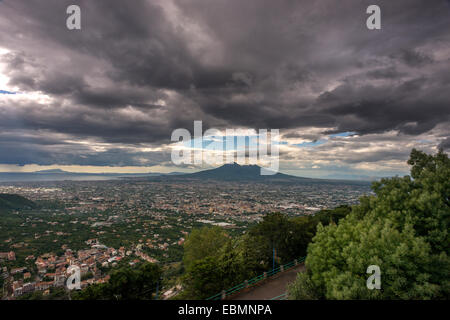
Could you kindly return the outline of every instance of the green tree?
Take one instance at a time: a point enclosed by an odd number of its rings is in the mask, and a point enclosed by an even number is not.
[[[243,262],[246,274],[248,278],[262,273],[269,270],[272,266],[271,261],[271,256],[268,256],[272,249],[271,243],[265,239],[263,235],[255,235],[245,234],[236,240],[236,250],[238,253],[240,258]]]
[[[155,293],[158,282],[162,272],[158,265],[150,263],[144,263],[136,269],[127,268],[123,268],[113,272],[110,279],[107,283],[88,286],[87,288],[73,295],[73,299],[88,300],[147,300],[152,299],[154,293]]]
[[[189,270],[185,275],[183,279],[183,283],[186,296],[190,299],[204,299],[219,292],[224,288],[223,285],[222,271],[218,260],[210,256],[203,259],[195,260],[190,266]]]
[[[373,184],[374,196],[362,198],[360,204],[354,207],[351,214],[340,220],[338,225],[332,224],[326,227],[319,225],[317,233],[309,247],[306,262],[307,272],[299,275],[297,281],[289,289],[290,298],[298,299],[324,298],[329,299],[425,299],[448,298],[450,285],[448,278],[450,270],[448,229],[450,209],[448,199],[449,195],[450,167],[448,156],[441,151],[433,157],[413,149],[408,163],[412,165],[411,176],[384,179]],[[366,286],[366,270],[369,265],[378,265],[381,270],[381,290],[368,290]]]
[[[192,230],[192,231],[187,238],[184,244],[184,251],[183,262],[187,271],[194,263],[194,262],[210,256],[216,256],[219,250],[229,239],[229,237],[222,228],[215,226],[211,227],[204,227],[197,229]]]
[[[289,219],[285,214],[279,213],[272,213],[265,216],[262,221],[252,228],[249,231],[250,236],[261,241],[260,246],[268,249],[265,254],[264,261],[271,266],[272,256],[273,258],[272,250],[275,249],[280,263],[286,262],[290,258],[289,253],[289,236],[292,231]]]
[[[276,213],[268,215],[258,224],[242,236],[235,239],[229,238],[219,227],[195,229],[188,238],[185,245],[184,263],[186,268],[186,272],[183,278],[184,293],[183,298],[200,299],[206,298],[230,287],[268,271],[272,266],[272,250],[274,244],[277,251],[277,255],[283,263],[305,255],[307,246],[310,242],[315,232],[319,219],[307,216],[292,218],[280,213]],[[326,222],[333,221],[333,215],[342,215],[342,211],[337,213],[330,209],[319,216]]]
[[[260,223],[255,226],[249,231],[250,243],[254,242],[251,249],[260,253],[259,260],[262,261],[262,265],[272,265],[273,253],[273,248],[275,248],[279,263],[287,263],[299,257],[306,255],[306,249],[315,233],[316,227],[320,219],[327,221],[333,221],[334,210],[329,210],[320,214],[320,218],[306,216],[291,218],[284,214],[278,213],[267,214]]]
[[[341,219],[345,217],[350,213],[352,209],[350,206],[346,205],[341,205],[333,209],[325,209],[321,210],[314,215],[312,219],[314,221],[317,223],[322,223],[322,225],[327,225],[331,223],[337,224],[340,219]]]

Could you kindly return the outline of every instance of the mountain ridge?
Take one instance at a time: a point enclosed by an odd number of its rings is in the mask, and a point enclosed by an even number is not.
[[[34,202],[26,198],[16,194],[10,194],[0,193],[0,211],[16,210],[23,209],[27,209],[36,208],[37,206]]]
[[[239,182],[250,182],[273,183],[291,183],[312,184],[316,183],[341,184],[367,184],[367,182],[346,180],[320,179],[294,176],[285,174],[278,172],[272,175],[261,175],[261,167],[257,165],[240,165],[234,162],[235,163],[228,163],[216,168],[204,170],[199,172],[170,176],[167,175],[147,178],[153,181],[210,181],[226,181],[230,182],[234,181]]]
[[[261,175],[262,168],[257,165],[240,165],[235,162],[233,163],[228,163],[216,168],[201,171],[194,173],[184,175],[184,177],[207,179],[228,180],[259,180],[284,179],[311,179],[309,178],[298,177],[287,175],[282,173],[276,172],[272,175]]]

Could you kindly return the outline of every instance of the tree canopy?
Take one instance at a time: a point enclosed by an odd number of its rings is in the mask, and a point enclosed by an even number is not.
[[[272,213],[265,216],[262,221],[249,229],[247,233],[234,239],[229,237],[222,228],[214,227],[205,227],[193,230],[185,244],[184,264],[186,272],[183,279],[184,293],[183,297],[193,299],[203,299],[263,273],[271,269],[273,260],[273,249],[276,248],[276,264],[284,264],[305,255],[307,247],[315,233],[317,224],[321,221],[325,224],[336,221],[350,212],[350,207],[342,206],[333,210],[326,210],[313,217],[309,216],[292,217],[279,213]]]
[[[129,268],[124,268],[114,271],[107,283],[91,285],[85,289],[72,295],[74,299],[83,300],[148,300],[152,299],[157,287],[159,279],[161,275],[161,270],[158,265],[150,263],[144,263],[135,269]]]
[[[229,237],[222,228],[215,226],[211,227],[204,227],[197,229],[192,230],[192,231],[187,238],[184,245],[184,251],[183,262],[186,269],[190,268],[196,260],[199,260],[210,256],[214,256],[218,254],[219,249],[228,241]]]
[[[449,298],[450,284],[448,277],[450,270],[449,250],[450,246],[448,230],[450,217],[449,197],[450,193],[450,162],[447,155],[441,151],[434,155],[429,155],[413,149],[408,163],[412,166],[410,176],[383,179],[373,184],[374,196],[363,197],[360,204],[353,207],[352,213],[340,220],[338,224],[331,224],[325,227],[319,225],[316,234],[308,248],[308,253],[306,261],[307,272],[299,274],[296,282],[290,286],[289,294],[292,299],[429,299]],[[366,272],[368,265],[378,265],[381,270],[381,290],[369,290],[366,285],[366,281],[369,276]]]

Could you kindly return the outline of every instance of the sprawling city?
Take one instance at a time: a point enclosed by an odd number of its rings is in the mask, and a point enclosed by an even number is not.
[[[124,264],[132,265],[144,261],[167,264],[182,261],[184,240],[193,228],[210,225],[223,227],[233,234],[244,234],[248,227],[260,221],[267,213],[280,212],[292,216],[312,215],[322,209],[333,208],[343,204],[356,204],[361,196],[370,192],[369,183],[327,184],[276,184],[212,181],[200,184],[186,181],[160,182],[124,180],[83,181],[0,183],[0,194],[16,194],[39,204],[39,208],[13,212],[9,219],[0,221],[0,247],[4,297],[17,297],[37,291],[49,294],[51,288],[64,288],[68,265],[79,265],[83,279],[81,288],[93,283],[102,283],[108,279],[108,271]]]
[[[437,308],[450,300],[450,0],[132,0],[0,0],[0,314],[10,308],[14,317],[43,315],[106,318],[139,316],[189,319],[266,318],[287,319],[305,316],[309,310],[318,317],[356,314],[386,317],[385,304],[414,313],[427,301]],[[364,314],[352,308],[363,302]],[[402,304],[404,300],[422,302]]]

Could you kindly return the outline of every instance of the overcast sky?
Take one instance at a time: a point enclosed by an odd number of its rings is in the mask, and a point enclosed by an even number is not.
[[[282,172],[313,177],[339,177],[382,176],[408,173],[406,162],[412,147],[436,153],[438,146],[450,149],[450,0],[320,0],[315,1],[231,0],[135,0],[131,1],[107,0],[2,0],[0,6],[0,171],[27,171],[54,168],[76,171],[120,172],[175,171],[199,169],[174,167],[170,160],[172,130],[184,127],[192,132],[194,120],[203,120],[203,128],[280,129],[282,144],[280,148]],[[69,31],[66,27],[66,8],[71,4],[81,5],[82,31]],[[366,29],[366,8],[371,4],[379,4],[382,15],[382,30]]]

